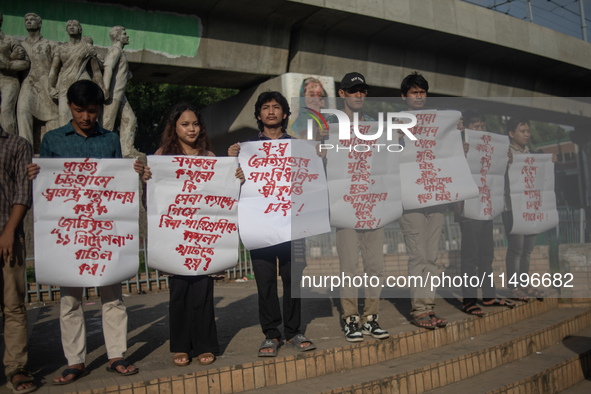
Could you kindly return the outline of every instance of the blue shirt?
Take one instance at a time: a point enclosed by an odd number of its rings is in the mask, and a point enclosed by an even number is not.
[[[97,124],[96,129],[90,136],[85,137],[76,132],[70,121],[69,123],[57,129],[52,130],[45,134],[42,140],[40,152],[40,157],[45,158],[121,158],[122,156],[119,136],[115,133],[104,129]]]

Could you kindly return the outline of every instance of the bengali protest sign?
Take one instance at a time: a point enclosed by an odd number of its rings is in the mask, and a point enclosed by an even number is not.
[[[238,211],[240,227],[240,236],[245,246],[250,250],[258,249],[297,239],[329,232],[330,228],[328,217],[328,194],[322,161],[316,151],[316,143],[312,141],[281,139],[275,140],[246,142],[240,144],[239,161],[247,180],[242,187]]]
[[[460,132],[457,128],[457,123],[462,115],[457,111],[446,111],[426,110],[424,111],[404,111],[415,115],[417,119],[417,125],[410,129],[417,140],[413,141],[405,136],[405,145],[400,164],[400,171],[403,207],[407,210],[434,206],[473,198],[478,196],[478,189],[473,179],[464,155]]]
[[[520,235],[537,234],[557,226],[559,221],[554,188],[554,167],[551,154],[514,154],[512,163],[509,168],[508,173],[510,185],[510,194],[513,217],[513,226],[510,233]]]
[[[465,129],[465,140],[470,146],[466,157],[474,180],[478,188],[479,193],[478,197],[465,200],[463,216],[469,219],[480,220],[491,220],[502,213],[504,206],[504,178],[508,161],[509,138],[506,136],[487,132]]]
[[[85,287],[110,285],[136,276],[139,264],[139,231],[138,226],[139,210],[138,175],[133,169],[133,159],[33,159],[41,168],[33,184],[34,213],[35,261],[36,279],[38,283],[58,286]]]
[[[327,152],[327,162],[326,167],[330,204],[330,224],[338,228],[363,229],[376,229],[396,220],[402,216],[399,162],[401,147],[396,144],[392,149],[386,133],[373,140],[360,140],[351,130],[351,138],[346,140],[338,140],[338,123],[332,123],[329,127],[329,137],[326,141],[326,145],[331,147]],[[379,122],[359,122],[358,130],[362,135],[376,135],[379,126]]]
[[[239,161],[235,158],[221,157],[189,156],[148,156],[148,164],[152,173],[152,179],[147,182],[148,220],[148,267],[179,275],[202,275],[213,274],[235,266],[238,260],[239,240],[238,236],[237,211],[240,188],[240,180],[234,176]]]

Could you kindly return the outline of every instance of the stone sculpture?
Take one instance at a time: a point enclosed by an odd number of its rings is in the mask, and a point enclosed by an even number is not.
[[[127,59],[123,51],[124,46],[129,43],[129,38],[124,27],[120,26],[116,26],[111,29],[109,34],[112,42],[111,46],[104,61],[104,67],[103,78],[105,90],[109,97],[103,111],[103,127],[108,130],[113,130],[118,116],[121,120],[120,125],[120,137],[123,157],[127,157],[138,156],[133,146],[137,127],[137,119],[125,95],[125,90],[128,80],[132,78]]]
[[[59,125],[61,126],[67,123],[71,118],[71,114],[67,106],[67,101],[66,94],[69,87],[75,82],[79,80],[86,79],[92,80],[100,86],[104,90],[102,75],[95,48],[85,40],[82,40],[82,28],[79,22],[75,20],[67,21],[66,30],[70,37],[70,41],[59,46],[56,55],[54,56],[49,76],[49,92],[51,97],[58,100]]]
[[[45,123],[45,132],[59,127],[58,120],[58,107],[49,94],[49,74],[53,57],[57,50],[57,42],[46,39],[40,33],[42,22],[42,18],[33,13],[27,13],[25,17],[25,27],[29,35],[22,43],[30,61],[30,68],[22,84],[17,105],[17,115],[19,135],[27,140],[34,146],[41,140],[42,135],[34,136],[34,119]]]
[[[0,12],[0,91],[2,96],[2,100],[0,118],[0,124],[8,133],[17,134],[16,107],[17,97],[18,99],[20,85],[18,77],[18,72],[23,71],[29,68],[29,62],[27,54],[16,38],[4,34],[1,29],[3,21],[3,16]]]

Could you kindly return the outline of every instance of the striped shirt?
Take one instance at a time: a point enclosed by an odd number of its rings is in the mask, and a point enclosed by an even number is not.
[[[28,179],[26,167],[31,162],[32,154],[32,147],[26,140],[18,136],[10,134],[5,131],[0,126],[0,234],[2,233],[10,217],[13,205],[19,204],[30,207],[32,198],[31,195],[31,183]],[[22,230],[22,222],[17,230],[20,234]]]

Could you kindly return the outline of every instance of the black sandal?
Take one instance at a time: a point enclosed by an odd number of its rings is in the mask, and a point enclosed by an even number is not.
[[[512,302],[505,299],[496,298],[491,302],[493,303],[486,303],[491,301],[483,301],[483,306],[487,307],[500,306],[508,307],[508,308],[512,309],[515,307],[515,303]]]
[[[117,369],[118,366],[123,366],[126,370],[128,366],[132,366],[127,361],[123,359],[119,359],[119,360],[114,361],[111,365],[106,367],[106,371],[109,372],[117,373],[118,375],[125,376],[133,375],[138,373],[140,369],[136,367],[136,369],[134,370],[123,373],[118,370]]]
[[[278,354],[278,347],[279,345],[278,340],[270,339],[265,339],[261,344],[258,350],[258,357],[276,357]],[[261,352],[262,349],[265,349],[268,348],[272,349],[272,352]]]
[[[311,340],[307,339],[303,334],[298,334],[288,341],[286,341],[286,347],[290,347],[299,352],[303,352],[313,350],[317,349],[316,345],[313,344]],[[310,343],[308,344],[310,345],[306,347],[302,347],[301,344],[306,342]]]
[[[464,304],[462,308],[462,311],[467,314],[476,316],[480,317],[484,317],[484,313],[481,308],[478,307],[477,304],[472,302],[473,303]]]
[[[76,368],[67,368],[62,372],[62,376],[64,379],[69,375],[75,375],[73,376],[75,377],[70,380],[64,381],[53,381],[52,384],[55,385],[67,385],[73,383],[83,377],[89,374],[89,373],[88,369],[83,371]]]

